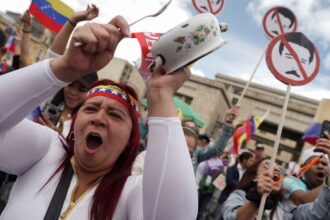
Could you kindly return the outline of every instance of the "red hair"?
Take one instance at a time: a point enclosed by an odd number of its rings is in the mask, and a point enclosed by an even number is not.
[[[111,220],[114,213],[123,188],[128,177],[130,176],[133,162],[138,152],[140,133],[139,135],[138,117],[137,112],[131,109],[129,109],[133,124],[129,142],[125,149],[117,159],[113,167],[102,179],[96,189],[93,199],[90,215],[92,220],[107,219]],[[69,134],[67,138],[67,143],[69,147],[67,154],[58,171],[69,165],[70,159],[74,153],[74,135],[73,131],[75,122],[77,115],[74,115]],[[122,89],[137,100],[137,95],[134,89],[126,84],[122,83],[117,83],[110,80],[98,80],[90,88],[100,85],[114,85]]]

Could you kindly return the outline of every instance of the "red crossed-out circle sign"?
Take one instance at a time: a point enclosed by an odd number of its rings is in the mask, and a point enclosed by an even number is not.
[[[192,0],[193,5],[197,12],[200,13],[204,13],[206,12],[214,14],[212,15],[217,15],[223,10],[224,6],[224,1],[226,0]]]
[[[281,34],[289,32],[293,32],[296,31],[297,27],[297,20],[293,12],[287,8],[283,7],[274,7],[269,10],[266,13],[263,18],[263,28],[267,38],[271,39]]]
[[[299,32],[291,32],[282,34],[274,38],[270,43],[266,51],[266,62],[270,70],[276,78],[286,84],[290,85],[299,86],[307,84],[315,78],[319,70],[320,66],[320,60],[319,55],[317,49],[314,45],[303,33]]]

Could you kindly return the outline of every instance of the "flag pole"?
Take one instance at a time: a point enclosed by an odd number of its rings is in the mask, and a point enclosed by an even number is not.
[[[270,170],[273,170],[275,164],[275,160],[277,155],[278,150],[281,136],[285,118],[287,110],[290,94],[291,89],[291,85],[288,85],[285,97],[284,105],[283,105],[280,123],[278,127],[275,141],[272,154],[271,161],[271,166]],[[259,207],[258,213],[257,220],[261,220],[262,218],[263,213],[265,204],[268,194],[263,194],[262,197]]]
[[[247,90],[247,89],[249,86],[256,73],[257,70],[261,63],[261,62],[263,59],[265,55],[266,51],[264,52],[263,53],[254,69],[250,77],[248,82],[246,84],[244,88],[242,93],[241,94],[237,103],[235,104],[238,106],[240,106],[241,101],[245,94]]]
[[[270,112],[270,109],[268,109],[262,117],[261,120],[260,125],[264,120],[266,118],[267,118]]]

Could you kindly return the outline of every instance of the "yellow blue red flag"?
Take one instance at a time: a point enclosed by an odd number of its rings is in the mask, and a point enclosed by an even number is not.
[[[238,156],[239,152],[239,147],[241,143],[245,140],[248,141],[250,140],[261,123],[262,122],[262,118],[258,116],[252,116],[251,118],[244,123],[244,125],[237,129],[233,135],[233,149],[234,151]]]
[[[56,33],[58,33],[62,27],[72,15],[73,14],[73,10],[68,6],[66,4],[59,0],[32,0],[32,2],[30,6],[29,11],[39,22],[47,28]]]

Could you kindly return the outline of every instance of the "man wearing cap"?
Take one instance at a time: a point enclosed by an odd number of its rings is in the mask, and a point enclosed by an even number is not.
[[[300,161],[301,167],[305,166],[315,159],[320,158],[320,160],[314,165],[300,178],[292,176],[285,179],[283,183],[283,187],[286,192],[284,195],[284,198],[289,199],[296,205],[304,204],[309,202],[313,202],[317,197],[321,191],[322,185],[329,174],[329,158],[328,154],[324,154],[323,152],[315,152],[315,149],[319,149],[314,147],[304,151],[301,157]],[[320,144],[321,148],[324,145]],[[330,140],[327,141],[330,142]]]

